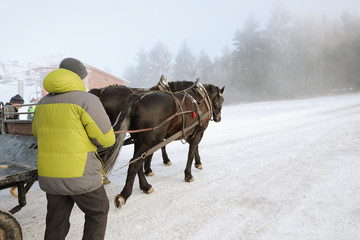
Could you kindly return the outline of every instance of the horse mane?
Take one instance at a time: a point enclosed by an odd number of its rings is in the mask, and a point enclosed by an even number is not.
[[[210,84],[203,84],[203,85],[207,92],[210,98],[212,98],[216,93],[217,95],[220,89],[217,86]]]
[[[190,88],[194,85],[194,82],[188,81],[176,81],[172,82],[168,82],[168,87],[169,87],[171,92],[177,92]],[[160,83],[150,88],[150,90],[157,91],[155,90],[160,90],[159,85]]]
[[[100,88],[92,88],[94,89],[90,89],[88,92],[95,95],[95,96],[99,97],[101,93],[102,89]]]
[[[124,85],[115,84],[111,84],[111,85],[106,86],[102,88],[94,88],[89,90],[88,92],[93,94],[99,97],[100,97],[100,94],[105,90],[109,88],[118,87],[124,87],[129,88],[133,93],[133,89],[128,87]]]
[[[177,81],[175,82],[170,82],[168,83],[172,92],[177,92],[183,90],[184,90],[193,86],[194,84],[194,82],[188,81]]]

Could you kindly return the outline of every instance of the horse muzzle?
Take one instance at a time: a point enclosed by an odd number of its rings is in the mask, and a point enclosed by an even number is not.
[[[214,114],[213,119],[215,122],[220,122],[221,120],[221,115],[215,115]]]

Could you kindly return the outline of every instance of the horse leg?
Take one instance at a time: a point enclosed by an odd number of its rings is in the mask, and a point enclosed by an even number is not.
[[[138,172],[138,176],[139,180],[140,188],[143,192],[149,194],[153,192],[155,190],[152,187],[147,181],[142,167],[141,167]],[[151,160],[152,155],[151,155],[146,158],[148,159],[145,159],[145,162],[148,162],[146,161]]]
[[[148,176],[153,176],[154,174],[151,168],[151,166],[152,154],[148,157],[147,158],[144,163],[144,167],[145,175]]]
[[[195,156],[195,167],[200,170],[201,170],[203,169],[202,164],[200,160],[199,149],[198,151],[198,146],[196,147]]]
[[[167,154],[166,150],[166,146],[165,146],[161,148],[162,153],[163,163],[166,165],[170,165],[172,164]]]
[[[184,173],[185,173],[185,180],[186,182],[190,182],[194,181],[193,177],[191,173],[191,170],[192,162],[194,158],[195,152],[195,147],[197,147],[193,144],[190,144],[188,155],[188,158],[186,166]]]
[[[115,205],[117,208],[121,208],[126,202],[129,197],[131,196],[133,188],[135,177],[136,175],[143,166],[143,160],[141,159],[129,165],[128,168],[126,182],[122,192],[115,197]],[[132,160],[129,161],[131,161],[138,158],[142,153],[141,149],[137,149],[139,150],[135,150],[134,156]]]
[[[203,133],[199,133],[201,134],[198,134],[193,138],[190,140],[189,145],[189,149],[187,162],[186,167],[184,172],[185,174],[185,180],[186,182],[190,182],[194,181],[194,179],[191,173],[191,170],[192,162],[196,154],[198,154],[198,145],[200,142],[202,138]],[[200,161],[200,156],[198,160]]]
[[[115,205],[117,208],[121,208],[126,202],[126,200],[129,198],[132,193],[133,186],[134,182],[135,176],[141,166],[140,160],[129,165],[127,173],[127,176],[125,185],[121,193],[116,196],[115,199]]]

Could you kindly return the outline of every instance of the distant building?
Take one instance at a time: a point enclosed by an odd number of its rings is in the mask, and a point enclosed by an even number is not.
[[[122,79],[104,71],[92,66],[88,65],[86,65],[88,71],[88,75],[86,78],[85,85],[88,91],[89,90],[93,88],[102,88],[107,86],[116,84],[119,85],[125,85],[129,84],[129,81]]]
[[[125,85],[130,83],[126,80],[115,76],[109,73],[99,69],[93,66],[84,63],[86,67],[88,72],[88,76],[85,79],[84,84],[87,90],[87,91],[94,88],[102,88],[111,85]],[[43,80],[47,74],[54,70],[58,68],[57,66],[49,66],[45,67],[39,67],[33,68],[34,71],[40,73],[41,79],[40,85],[42,88],[42,84]],[[42,91],[41,95],[42,97],[46,95],[47,93],[43,88]]]

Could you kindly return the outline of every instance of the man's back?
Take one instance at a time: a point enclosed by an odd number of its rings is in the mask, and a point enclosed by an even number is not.
[[[62,91],[57,93],[49,94],[38,102],[33,122],[33,133],[38,139],[39,152],[38,155],[38,163],[39,183],[41,188],[46,192],[53,194],[67,195],[78,194],[89,192],[100,187],[102,183],[101,162],[96,156],[97,147],[106,147],[111,146],[115,141],[115,137],[109,119],[98,98],[95,96],[79,89],[79,81],[78,77],[70,71],[63,69],[53,71],[55,72],[49,77],[45,78],[44,85],[53,86],[55,90]],[[74,82],[73,86],[71,85],[59,86],[61,81],[68,83]],[[50,86],[47,90],[52,91]],[[53,83],[50,81],[58,81]]]

